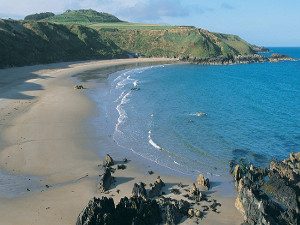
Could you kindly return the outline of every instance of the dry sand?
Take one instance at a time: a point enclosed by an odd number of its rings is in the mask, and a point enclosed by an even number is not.
[[[98,165],[102,163],[96,151],[88,148],[95,139],[86,121],[90,117],[97,113],[95,104],[84,94],[84,90],[73,90],[75,83],[71,76],[75,74],[94,69],[126,64],[133,64],[141,62],[168,62],[168,59],[126,59],[122,60],[113,60],[55,64],[6,69],[0,70],[0,170],[8,173],[11,179],[5,179],[0,175],[0,225],[48,225],[59,224],[64,225],[75,224],[78,215],[92,197],[101,195],[96,188],[97,178],[100,172]],[[118,201],[123,195],[130,195],[131,190],[134,183],[140,181],[147,183],[153,182],[157,175],[157,171],[151,176],[147,174],[145,170],[138,169],[133,162],[129,162],[127,170],[117,171],[114,175],[117,179],[117,186],[112,189],[110,194]],[[234,207],[234,198],[217,197],[218,201],[222,203],[221,214],[210,213],[200,224],[240,224],[242,219]],[[191,185],[191,180],[161,175],[162,179],[171,186],[180,182]],[[21,174],[29,182],[17,182]],[[185,224],[193,224],[192,220],[185,220]],[[9,198],[4,194],[8,192],[13,193]],[[120,194],[115,193],[117,189],[121,190]],[[23,189],[21,195],[19,189]]]

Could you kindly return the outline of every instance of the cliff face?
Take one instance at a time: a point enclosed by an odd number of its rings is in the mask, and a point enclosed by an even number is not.
[[[270,163],[269,168],[257,168],[253,166],[247,166],[243,164],[234,166],[233,175],[236,182],[236,187],[238,193],[235,206],[244,216],[245,224],[252,225],[263,225],[265,224],[276,225],[280,224],[285,225],[294,225],[299,224],[300,218],[300,213],[299,209],[300,203],[300,152],[296,153],[291,153],[290,157],[281,162],[274,161]]]

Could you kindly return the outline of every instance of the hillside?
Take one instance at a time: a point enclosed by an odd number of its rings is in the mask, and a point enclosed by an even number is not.
[[[102,37],[99,33],[92,29],[81,25],[72,25],[68,26],[57,24],[53,24],[46,22],[25,22],[4,20],[0,20],[0,67],[21,66],[25,65],[40,64],[63,61],[68,61],[90,59],[104,59],[125,57],[126,56],[125,52],[116,45],[113,42]]]
[[[30,20],[37,21],[51,17],[55,16],[55,14],[50,12],[46,12],[44,13],[38,13],[29,15],[24,18],[24,20]]]
[[[52,17],[45,18],[44,21],[59,23],[68,23],[66,24],[75,23],[81,24],[86,23],[106,23],[123,22],[116,17],[110,14],[101,12],[98,12],[94,10],[88,9],[90,10],[68,10],[65,12],[61,14],[52,16]]]
[[[63,14],[52,16],[37,21],[23,20],[25,21],[0,20],[0,67],[18,66],[45,63],[91,59],[122,58],[137,54],[148,57],[205,58],[210,57],[253,54],[255,52],[254,47],[237,36],[210,32],[209,31],[189,26],[167,26],[151,24],[141,24],[122,22],[116,17],[105,13],[101,13],[91,10],[79,10],[73,11],[69,10]],[[35,19],[41,16],[41,14],[36,14],[29,17]]]
[[[248,43],[237,37],[232,35],[218,34],[214,34],[204,30],[191,27],[164,27],[153,29],[130,29],[104,28],[99,28],[94,27],[99,33],[107,38],[109,38],[121,48],[129,52],[135,52],[143,55],[147,57],[175,57],[177,58],[185,56],[202,58],[203,57],[213,57],[221,55],[227,55],[250,54],[255,53]]]

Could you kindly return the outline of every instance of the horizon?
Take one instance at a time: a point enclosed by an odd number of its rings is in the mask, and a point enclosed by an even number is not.
[[[198,1],[194,0],[187,2],[180,0],[124,0],[65,0],[42,1],[40,0],[23,0],[21,3],[16,0],[0,0],[1,7],[0,12],[0,18],[6,19],[10,18],[18,20],[23,19],[26,15],[44,12],[52,12],[56,14],[62,13],[69,9],[73,10],[86,9],[91,9],[112,14],[125,21],[136,23],[142,23],[193,26],[215,32],[238,35],[249,43],[261,46],[270,47],[300,47],[300,26],[298,21],[300,21],[300,2],[296,2],[289,0],[272,4],[272,0],[253,0],[251,3],[247,2],[239,3],[232,0],[216,0],[212,2],[205,0]]]

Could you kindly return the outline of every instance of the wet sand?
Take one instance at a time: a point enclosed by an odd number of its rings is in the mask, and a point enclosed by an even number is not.
[[[0,166],[1,170],[0,177],[0,211],[1,225],[36,224],[75,224],[78,215],[92,197],[101,196],[96,187],[98,175],[100,174],[99,165],[103,162],[99,157],[99,151],[109,152],[109,149],[104,149],[99,143],[100,137],[94,133],[89,123],[89,119],[98,113],[95,103],[88,98],[84,90],[74,90],[73,86],[81,82],[74,80],[74,75],[98,69],[116,68],[116,66],[141,63],[169,63],[175,60],[161,59],[126,59],[122,60],[113,60],[55,64],[6,69],[0,70]],[[113,187],[109,195],[113,194],[116,201],[126,195],[130,195],[134,183],[139,181],[148,182],[153,182],[160,171],[151,176],[147,174],[147,168],[142,169],[132,160],[124,171],[117,171],[114,175],[117,181],[117,186]],[[221,214],[210,213],[201,223],[206,224],[241,224],[241,217],[234,207],[234,199],[217,196],[217,200],[222,203]],[[194,181],[180,177],[159,174],[169,187],[180,182],[190,185]],[[103,80],[112,71],[103,73]],[[89,83],[86,88],[93,88],[93,82]],[[183,223],[191,224],[191,220],[187,220]],[[121,190],[120,194],[116,194],[117,189]],[[122,159],[120,154],[116,160]]]

